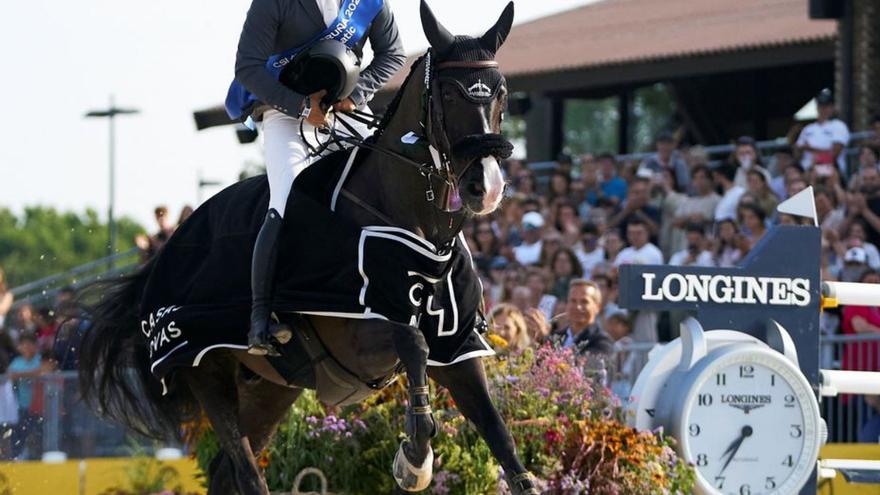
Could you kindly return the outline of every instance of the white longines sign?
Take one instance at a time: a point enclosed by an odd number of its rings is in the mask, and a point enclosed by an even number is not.
[[[697,274],[682,274],[676,273],[668,274],[658,281],[656,273],[641,273],[645,286],[641,297],[643,301],[694,302],[725,304],[750,304],[794,306],[806,307],[811,303],[810,282],[807,278],[763,277]]]

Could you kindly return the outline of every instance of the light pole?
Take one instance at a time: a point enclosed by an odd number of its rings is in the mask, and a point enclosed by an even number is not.
[[[87,118],[108,118],[109,122],[109,194],[108,223],[109,233],[108,254],[111,256],[115,254],[117,233],[114,215],[115,197],[115,117],[118,115],[126,115],[140,113],[138,109],[128,109],[116,107],[113,95],[110,95],[110,104],[107,109],[90,111],[84,115]]]
[[[207,187],[222,185],[222,181],[208,179],[204,178],[201,168],[198,171],[197,194],[197,202],[196,207],[202,204],[203,198],[203,189]]]

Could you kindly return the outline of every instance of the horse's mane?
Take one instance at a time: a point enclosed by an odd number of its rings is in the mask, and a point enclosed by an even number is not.
[[[396,114],[406,88],[410,82],[418,67],[427,55],[427,52],[421,56],[411,65],[409,74],[406,77],[392,100],[389,104],[379,124],[379,136],[385,130],[393,117]]]

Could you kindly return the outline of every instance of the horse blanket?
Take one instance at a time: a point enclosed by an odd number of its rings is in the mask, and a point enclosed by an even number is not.
[[[341,186],[359,162],[358,150],[337,152],[308,167],[296,180],[288,202],[280,240],[272,311],[366,319],[382,319],[419,327],[429,346],[429,365],[439,366],[494,353],[481,335],[486,326],[479,311],[482,289],[465,242],[460,235],[445,253],[414,233],[391,226],[355,226],[332,210]],[[149,349],[152,374],[162,382],[167,373],[180,366],[197,366],[205,353],[217,348],[245,349],[251,303],[250,268],[253,245],[267,210],[269,190],[265,175],[231,185],[201,205],[175,233],[160,252],[146,280],[140,311],[142,335]]]

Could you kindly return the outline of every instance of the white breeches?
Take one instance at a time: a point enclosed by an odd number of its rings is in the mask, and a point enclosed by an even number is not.
[[[300,120],[275,110],[269,110],[264,113],[260,128],[263,144],[266,168],[270,189],[269,209],[275,209],[283,218],[289,194],[294,180],[315,158],[311,157],[300,133]],[[307,122],[302,122],[303,133],[313,146],[325,141],[327,136],[316,134],[315,128]],[[369,136],[371,132],[366,125],[351,119],[345,120],[363,137]],[[348,135],[347,129],[337,123],[336,129],[339,134]],[[365,106],[362,111],[370,111]],[[336,149],[332,146],[328,153]]]

